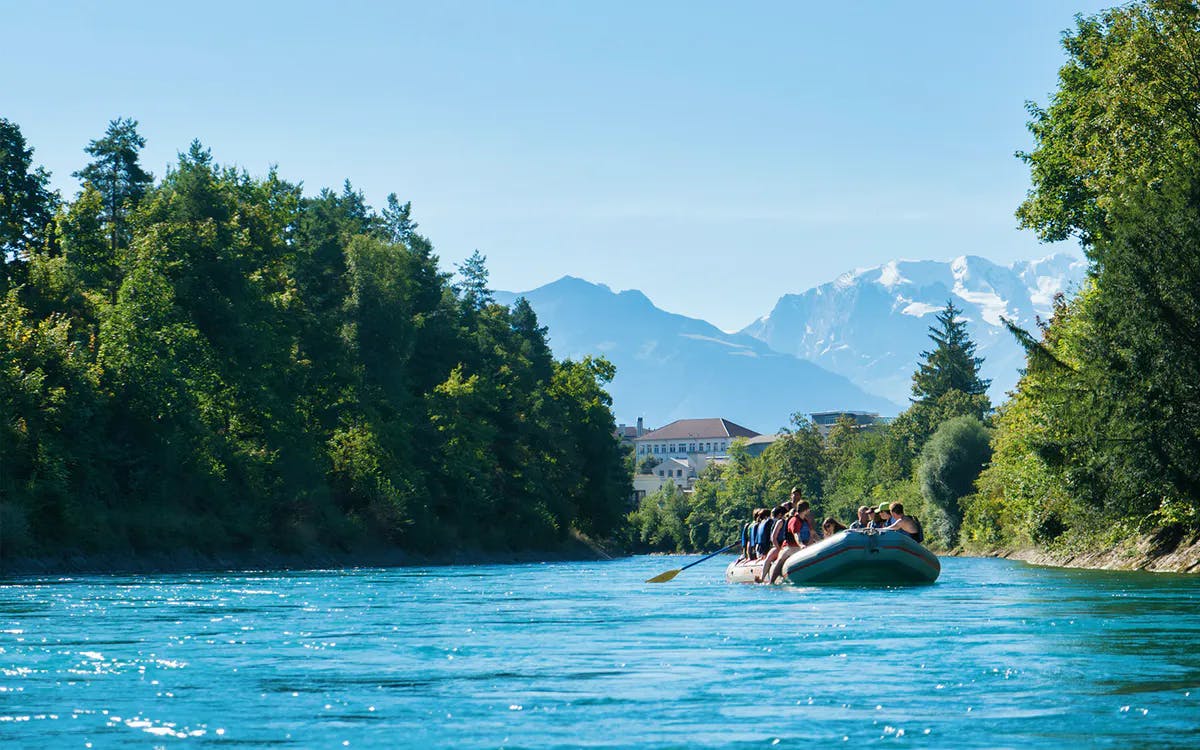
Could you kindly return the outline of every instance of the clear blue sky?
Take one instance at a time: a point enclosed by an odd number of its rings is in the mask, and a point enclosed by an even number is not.
[[[1023,101],[1046,101],[1064,57],[1058,40],[1077,12],[1089,13],[1112,3],[1048,0],[981,2],[498,2],[353,3],[273,2],[145,3],[1,2],[8,74],[0,78],[0,115],[16,121],[65,196],[78,189],[70,174],[86,162],[81,148],[117,116],[135,117],[148,141],[144,162],[159,176],[194,137],[202,140],[220,161],[263,174],[271,163],[310,192],[351,179],[377,207],[392,190],[408,201],[448,267],[478,249],[487,256],[495,288],[524,291],[569,273],[621,289],[640,288],[662,307],[736,329],[769,310],[778,296],[832,279],[845,270],[898,258],[946,259],[969,252],[1007,263],[1051,252],[1014,226],[1013,211],[1028,188],[1028,173],[1012,152],[1030,146]]]

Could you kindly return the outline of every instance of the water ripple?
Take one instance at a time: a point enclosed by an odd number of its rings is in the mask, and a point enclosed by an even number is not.
[[[1041,569],[1001,560],[947,559],[937,585],[910,589],[757,587],[724,585],[719,560],[687,572],[669,584],[647,585],[644,579],[678,563],[661,557],[606,562],[334,571],[24,578],[0,583],[0,744],[45,748],[237,745],[243,747],[665,747],[732,748],[905,742],[927,747],[1197,746],[1200,739],[1200,580],[1191,577]]]

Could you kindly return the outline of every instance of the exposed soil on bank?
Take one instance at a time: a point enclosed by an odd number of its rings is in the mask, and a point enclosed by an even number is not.
[[[1200,574],[1200,533],[1179,528],[1172,528],[1135,538],[1115,548],[1104,550],[1077,552],[1031,548],[1011,550],[993,550],[985,555],[1019,560],[1037,565],[1112,570],[1136,570]]]
[[[529,563],[612,559],[622,553],[609,550],[583,535],[574,533],[566,541],[550,549],[509,551],[458,549],[431,555],[392,549],[383,549],[349,552],[319,550],[301,554],[261,552],[205,554],[190,550],[179,550],[168,553],[138,554],[129,553],[73,554],[0,560],[0,575],[10,576],[72,574],[141,574],[191,572],[214,572],[339,569],[344,568]]]

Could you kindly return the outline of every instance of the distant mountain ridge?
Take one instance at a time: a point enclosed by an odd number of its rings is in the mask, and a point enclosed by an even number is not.
[[[1057,292],[1073,293],[1086,276],[1087,262],[1072,254],[1058,253],[1041,259],[1002,266],[982,257],[965,255],[948,262],[928,261],[897,261],[848,273],[833,281],[797,294],[784,295],[769,313],[741,331],[766,343],[773,349],[806,359],[845,376],[867,390],[903,404],[910,394],[911,376],[921,352],[929,348],[928,329],[935,315],[949,299],[962,309],[979,356],[984,357],[983,376],[992,379],[991,397],[998,404],[1016,384],[1025,353],[1002,324],[1002,317],[1032,329],[1037,317],[1048,318]]]
[[[928,328],[949,299],[962,309],[980,356],[984,357],[983,376],[992,380],[992,401],[999,404],[1014,385],[1024,364],[1024,352],[1001,323],[1002,316],[1031,329],[1036,317],[1049,318],[1055,294],[1074,291],[1086,276],[1087,262],[1071,254],[1063,253],[1003,266],[977,256],[961,256],[951,261],[896,261],[851,272],[802,293],[783,295],[769,313],[737,333],[727,333],[704,321],[660,310],[640,290],[613,292],[609,287],[569,276],[525,293],[495,292],[497,301],[509,305],[519,296],[526,297],[549,332],[551,346],[558,357],[607,356],[617,367],[617,377],[610,387],[618,420],[629,423],[644,415],[647,426],[658,427],[674,420],[707,415],[721,416],[768,434],[785,425],[792,411],[865,410],[894,416],[908,403],[912,376],[922,351],[929,349]]]
[[[496,301],[510,305],[519,295],[528,299],[542,324],[549,327],[550,344],[557,357],[580,358],[585,355],[604,355],[617,366],[617,376],[609,387],[618,421],[629,423],[644,415],[648,427],[659,427],[677,419],[710,416],[724,417],[767,434],[787,424],[790,413],[849,408],[895,414],[900,407],[813,363],[773,350],[759,339],[740,333],[727,333],[704,321],[662,311],[639,291],[613,292],[609,287],[568,276],[541,287],[523,293],[495,292]]]

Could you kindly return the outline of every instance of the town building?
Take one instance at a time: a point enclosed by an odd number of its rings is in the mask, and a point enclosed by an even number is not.
[[[772,434],[770,435],[759,435],[745,440],[746,449],[748,454],[755,457],[760,456],[765,450],[769,446],[783,437],[781,434]]]
[[[635,440],[643,435],[647,431],[644,427],[643,418],[639,417],[635,426],[619,424],[614,434],[623,445],[633,446]]]
[[[848,418],[853,420],[856,427],[860,428],[871,425],[885,422],[878,413],[859,411],[830,411],[826,412],[819,412],[810,414],[810,419],[823,437],[827,435],[832,427],[842,418]]]
[[[726,453],[731,442],[735,437],[750,438],[758,437],[759,433],[721,418],[677,420],[659,429],[648,432],[635,439],[635,454],[639,459],[650,456],[685,458],[691,454],[722,455]]]
[[[647,432],[634,440],[636,464],[640,467],[648,462],[658,462],[649,469],[650,473],[636,472],[634,479],[634,499],[639,500],[646,495],[658,490],[669,481],[685,491],[690,491],[699,475],[711,462],[724,458],[734,438],[752,439],[760,437],[759,433],[721,418],[677,420],[657,430]]]

